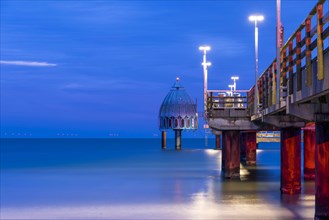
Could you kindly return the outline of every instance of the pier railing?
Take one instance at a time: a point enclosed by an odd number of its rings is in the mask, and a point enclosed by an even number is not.
[[[228,90],[208,90],[207,93],[207,109],[209,110],[224,109],[230,108],[245,109],[248,107],[247,96],[247,90],[238,90],[234,91]]]
[[[257,128],[250,120],[251,115],[248,102],[247,97],[248,90],[237,90],[233,91],[229,90],[207,90],[207,110],[205,115],[207,119],[210,128],[215,128],[218,130],[256,130]]]
[[[318,94],[327,89],[329,83],[323,83],[328,80],[324,78],[327,71],[324,66],[324,56],[328,51],[328,44],[325,40],[329,35],[329,12],[328,8],[324,9],[326,0],[319,0],[317,4],[311,11],[304,21],[290,37],[281,49],[281,54],[280,64],[281,69],[280,74],[280,91],[276,91],[276,83],[278,83],[276,79],[277,71],[277,62],[276,58],[261,75],[257,81],[259,96],[259,110],[270,108],[269,112],[276,110],[274,105],[279,103],[279,107],[284,107],[287,95],[296,95],[293,100],[296,101]],[[254,108],[254,91],[255,86],[253,86],[248,93],[248,107]],[[276,92],[280,92],[280,100],[276,100]],[[325,16],[322,11],[326,12]],[[255,111],[252,108],[251,112]]]

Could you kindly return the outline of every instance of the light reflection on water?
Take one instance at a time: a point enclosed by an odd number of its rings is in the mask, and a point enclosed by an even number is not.
[[[24,148],[19,147],[23,144],[19,142],[11,142],[1,147],[1,178],[1,218],[27,218],[32,219],[59,218],[63,219],[72,218],[80,219],[84,218],[125,219],[228,219],[236,218],[252,219],[292,219],[313,218],[314,210],[314,183],[310,181],[303,183],[303,191],[301,195],[280,195],[280,158],[278,146],[261,146],[257,153],[257,167],[241,166],[241,180],[223,180],[221,176],[221,151],[202,148],[202,142],[184,142],[186,148],[179,152],[172,150],[161,151],[160,142],[152,140],[123,140],[114,143],[108,140],[100,140],[75,142],[65,141],[60,142],[43,140],[43,142],[24,143]]]

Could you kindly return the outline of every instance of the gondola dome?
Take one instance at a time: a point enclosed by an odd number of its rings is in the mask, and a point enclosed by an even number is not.
[[[198,125],[197,105],[192,100],[186,91],[184,87],[181,86],[179,82],[179,78],[177,78],[176,81],[164,99],[160,108],[159,113],[159,119],[160,123],[159,126],[160,130],[177,129],[197,129]]]

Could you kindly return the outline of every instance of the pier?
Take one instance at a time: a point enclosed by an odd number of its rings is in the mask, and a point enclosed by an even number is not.
[[[240,165],[240,155],[245,158],[247,165],[256,165],[256,131],[280,131],[281,157],[281,194],[297,194],[301,192],[301,130],[304,129],[304,159],[305,163],[304,174],[304,179],[315,179],[316,190],[315,197],[315,219],[329,219],[329,88],[329,52],[328,43],[324,44],[329,35],[329,12],[323,10],[323,5],[326,1],[320,0],[307,16],[303,22],[284,44],[280,45],[277,56],[269,66],[265,69],[252,87],[248,90],[211,90],[207,88],[207,63],[204,51],[204,61],[205,87],[204,91],[205,117],[209,127],[215,135],[222,134],[222,161],[223,175],[226,179],[239,177]],[[256,51],[256,77],[258,72],[258,60]],[[313,123],[313,127],[305,127],[309,122]]]

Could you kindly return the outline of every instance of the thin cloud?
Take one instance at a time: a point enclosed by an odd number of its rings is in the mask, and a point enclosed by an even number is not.
[[[42,67],[48,67],[57,66],[57,64],[50,63],[44,62],[28,61],[8,61],[0,60],[0,64],[7,65],[25,66]]]
[[[77,90],[80,91],[101,90],[118,90],[118,91],[126,89],[129,90],[159,90],[159,88],[166,88],[169,86],[162,83],[158,82],[132,81],[134,80],[124,79],[103,80],[97,79],[93,79],[90,78],[86,79],[80,79],[79,82],[74,82],[66,84],[62,86],[61,85],[61,89],[73,91]]]

